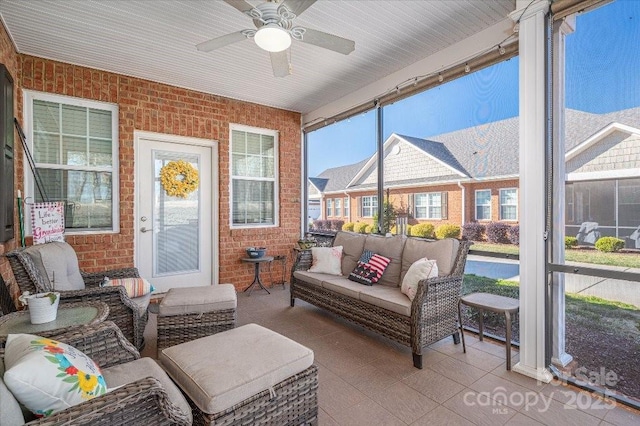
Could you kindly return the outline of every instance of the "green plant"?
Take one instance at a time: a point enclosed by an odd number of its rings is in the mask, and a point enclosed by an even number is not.
[[[411,230],[413,225],[407,224],[406,227],[406,231],[407,235],[411,235]]]
[[[349,231],[353,232],[355,227],[355,223],[351,222],[348,222],[342,225],[342,230],[345,231]]]
[[[427,238],[434,238],[434,226],[429,223],[421,223],[412,226],[410,232],[411,236]]]
[[[451,224],[445,224],[438,226],[435,230],[435,235],[438,239],[453,238],[459,238],[460,236],[461,230],[460,226]]]
[[[598,239],[595,244],[595,248],[600,251],[609,253],[612,252],[616,252],[623,248],[625,244],[623,240],[613,237],[603,237]]]
[[[565,236],[565,249],[570,249],[578,246],[578,241],[576,237]]]
[[[354,229],[355,232],[364,234],[366,231],[366,227],[369,226],[367,223],[363,222],[359,222],[355,224]]]
[[[374,232],[374,228],[373,225],[366,225],[364,233],[370,234],[370,233]]]

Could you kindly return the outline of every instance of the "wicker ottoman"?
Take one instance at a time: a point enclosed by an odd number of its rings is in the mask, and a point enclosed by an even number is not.
[[[158,308],[157,327],[157,343],[158,353],[165,348],[234,328],[235,327],[237,302],[235,289],[232,284],[222,284],[215,286],[178,288],[170,289],[164,297]]]
[[[317,368],[313,363],[313,351],[277,333],[255,324],[249,324],[238,328],[164,349],[158,358],[163,367],[185,394],[193,409],[194,425],[286,425],[317,424],[317,391],[318,385]]]

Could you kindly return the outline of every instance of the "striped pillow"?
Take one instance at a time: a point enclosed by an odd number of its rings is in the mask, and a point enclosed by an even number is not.
[[[134,298],[138,297],[143,296],[155,290],[155,289],[146,279],[142,278],[128,278],[114,279],[112,280],[107,277],[105,277],[102,283],[102,286],[122,286],[126,289],[127,294],[130,298]]]
[[[379,281],[390,262],[390,259],[374,253],[369,250],[365,250],[361,256],[354,270],[349,275],[348,279],[359,283],[371,286]]]

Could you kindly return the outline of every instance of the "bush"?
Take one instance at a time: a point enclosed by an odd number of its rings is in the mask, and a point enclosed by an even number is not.
[[[366,225],[365,230],[364,232],[368,234],[371,234],[374,230],[374,226],[372,225]]]
[[[508,238],[511,243],[515,245],[519,245],[519,225],[514,225],[509,228],[508,233]]]
[[[325,229],[326,223],[326,222],[327,221],[318,219],[313,222],[313,229],[316,230],[321,230]]]
[[[576,237],[566,236],[565,239],[565,249],[570,249],[578,246],[578,241]]]
[[[406,234],[410,236],[411,234],[411,230],[413,226],[414,225],[407,224],[406,227]]]
[[[330,229],[334,231],[336,231],[341,230],[345,222],[342,220],[331,220],[330,223]]]
[[[412,226],[410,235],[412,236],[426,238],[434,238],[434,226],[429,223],[421,223]]]
[[[344,231],[348,231],[352,232],[354,231],[355,223],[351,222],[346,222],[348,223],[343,224],[341,229]]]
[[[362,234],[366,233],[366,227],[369,226],[367,223],[363,222],[357,222],[354,227],[354,231],[358,233],[362,233]]]
[[[510,243],[508,236],[510,225],[503,222],[492,222],[486,225],[486,233],[487,241],[491,243],[495,243],[508,244]]]
[[[444,224],[437,227],[435,231],[435,235],[438,239],[453,238],[459,238],[461,230],[460,226],[451,224]]]
[[[466,240],[475,241],[483,241],[483,235],[485,231],[485,226],[477,222],[468,222],[463,225],[462,235],[462,239]]]
[[[614,252],[618,251],[623,248],[625,244],[624,240],[619,239],[614,237],[602,237],[596,241],[595,246],[596,249],[603,252]]]

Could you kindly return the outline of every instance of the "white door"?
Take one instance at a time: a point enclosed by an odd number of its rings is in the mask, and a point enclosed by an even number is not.
[[[214,239],[217,213],[214,202],[217,198],[217,172],[212,169],[218,165],[213,160],[217,153],[215,144],[211,141],[148,133],[136,132],[136,205],[135,212],[136,265],[141,275],[152,283],[158,292],[165,292],[174,287],[201,286],[212,285],[217,279],[217,245]],[[199,181],[197,188],[183,197],[168,194],[160,179],[161,171],[166,165],[182,160],[197,170]],[[174,179],[181,180],[185,177],[178,173]]]

